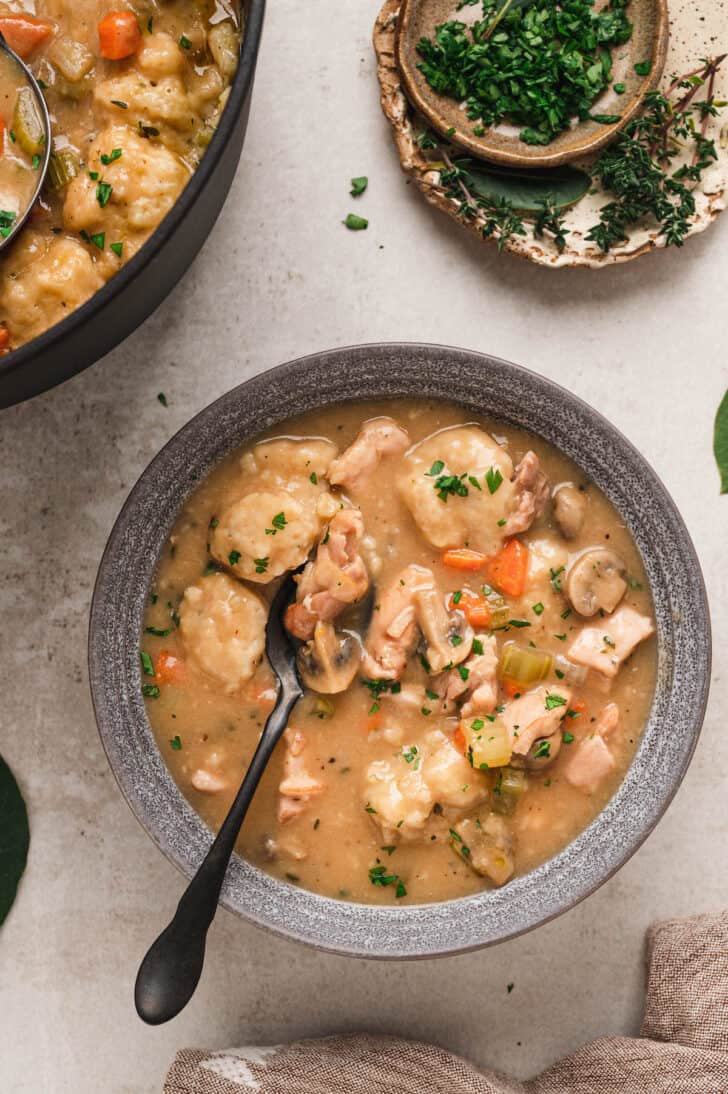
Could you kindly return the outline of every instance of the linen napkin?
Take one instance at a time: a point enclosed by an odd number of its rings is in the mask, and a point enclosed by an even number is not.
[[[248,1047],[217,1052],[189,1049],[179,1052],[168,1074],[164,1094],[330,1094],[508,1094],[728,1094],[728,913],[661,922],[648,930],[646,1008],[639,1038],[605,1037],[589,1043],[524,1084],[492,1072],[481,1072],[463,1059],[438,1047],[389,1036],[364,1034],[326,1037],[267,1047]]]

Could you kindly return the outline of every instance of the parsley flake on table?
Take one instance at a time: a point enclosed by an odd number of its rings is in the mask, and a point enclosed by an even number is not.
[[[367,219],[352,213],[349,213],[343,223],[349,230],[356,231],[367,229],[369,223]]]
[[[351,185],[350,196],[357,197],[364,193],[368,185],[368,177],[364,176],[351,178]]]

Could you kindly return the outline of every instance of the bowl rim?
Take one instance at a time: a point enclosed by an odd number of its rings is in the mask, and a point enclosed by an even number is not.
[[[637,449],[596,410],[561,386],[524,367],[474,351],[428,344],[391,342],[340,348],[314,353],[260,373],[215,400],[179,429],[142,472],[116,519],[100,563],[90,611],[88,648],[91,697],[101,740],[121,792],[147,834],[186,877],[192,877],[213,836],[174,783],[153,738],[141,696],[138,653],[143,609],[160,550],[185,500],[220,458],[294,413],[281,404],[311,397],[322,407],[369,398],[372,386],[385,387],[378,398],[433,397],[433,383],[442,390],[441,399],[475,409],[472,393],[483,403],[483,369],[493,382],[515,388],[514,402],[497,417],[544,437],[544,431],[513,416],[528,414],[550,423],[552,407],[562,408],[569,429],[580,423],[590,435],[584,459],[628,467],[637,477],[630,485],[639,495],[639,527],[614,500],[623,483],[610,490],[566,447],[565,452],[602,488],[632,531],[650,579],[658,627],[658,683],[650,715],[624,779],[596,819],[557,855],[504,887],[438,903],[393,907],[361,904],[324,897],[279,880],[234,856],[219,900],[226,908],[274,934],[347,956],[405,959],[460,953],[504,941],[550,921],[593,893],[637,851],[660,819],[680,785],[697,744],[709,693],[711,658],[710,618],[703,576],[689,533],[663,483]],[[236,414],[247,404],[256,411],[256,427],[235,431]],[[467,398],[453,398],[452,377],[459,373],[470,385]],[[143,538],[155,518],[160,524],[149,533],[157,549],[152,559]],[[659,735],[659,723],[670,712],[670,738]],[[646,773],[653,776],[650,795],[638,794]],[[534,402],[529,412],[519,406],[525,392]],[[666,570],[672,551],[681,567]],[[125,576],[137,585],[132,597]]]
[[[514,140],[512,147],[492,143],[488,136],[476,137],[469,128],[463,111],[463,124],[447,125],[435,104],[439,96],[431,90],[429,96],[411,61],[404,42],[415,6],[423,0],[400,0],[395,34],[395,56],[406,94],[411,104],[441,137],[486,163],[522,169],[543,169],[567,164],[603,149],[637,116],[647,93],[656,89],[664,71],[669,39],[669,21],[667,0],[651,0],[655,7],[656,25],[651,54],[651,69],[623,107],[619,121],[602,125],[592,133],[579,139],[580,122],[571,132],[573,139],[555,146],[532,146]]]
[[[0,381],[23,369],[38,355],[54,348],[61,353],[61,342],[84,325],[130,285],[155,258],[178,230],[213,175],[236,126],[237,119],[245,103],[253,82],[262,31],[266,0],[247,0],[248,9],[245,15],[245,27],[237,70],[230,86],[231,90],[214,134],[198,165],[169,211],[135,255],[126,263],[86,301],[67,316],[28,342],[0,357]]]

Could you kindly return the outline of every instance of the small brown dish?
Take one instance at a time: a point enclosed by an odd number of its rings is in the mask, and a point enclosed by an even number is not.
[[[579,121],[556,137],[547,145],[531,145],[522,141],[515,126],[503,124],[489,129],[481,136],[473,135],[474,121],[468,119],[460,103],[433,90],[418,67],[417,45],[421,38],[434,38],[436,27],[458,16],[454,0],[401,0],[397,20],[395,55],[405,91],[411,103],[440,135],[477,157],[491,162],[520,168],[557,166],[594,152],[608,144],[638,113],[645,94],[658,86],[665,64],[669,34],[667,0],[632,0],[627,11],[633,26],[632,38],[615,52],[613,80],[626,86],[619,96],[610,85],[595,103],[595,113],[621,115],[618,122],[605,124],[591,120]],[[635,71],[635,64],[650,60],[650,72],[642,76]]]

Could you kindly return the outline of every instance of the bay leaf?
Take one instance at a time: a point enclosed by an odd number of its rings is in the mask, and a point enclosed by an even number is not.
[[[726,391],[717,411],[714,427],[714,452],[721,478],[721,494],[728,493],[728,391]]]
[[[507,199],[518,213],[538,213],[542,211],[544,203],[549,200],[557,212],[572,206],[584,196],[592,185],[590,176],[579,170],[568,166],[537,170],[527,170],[499,168],[489,164],[458,160],[457,164],[465,173],[463,180],[474,195],[490,200]]]
[[[29,845],[29,830],[27,810],[18,785],[10,769],[0,756],[0,925],[4,921],[15,899],[19,882],[25,869]]]

